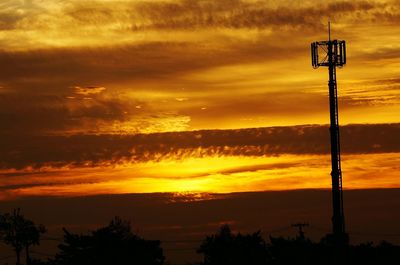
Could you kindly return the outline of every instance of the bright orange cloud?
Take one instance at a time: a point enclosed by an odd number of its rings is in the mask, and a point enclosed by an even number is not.
[[[22,196],[69,196],[107,194],[170,192],[193,192],[220,193],[273,190],[314,189],[330,189],[330,164],[328,155],[284,155],[275,157],[210,156],[201,158],[187,158],[179,160],[165,160],[157,162],[150,162],[90,168],[61,169],[57,170],[51,169],[34,172],[29,171],[4,174],[10,175],[1,181],[2,195],[0,199],[9,199]],[[343,163],[344,189],[387,188],[399,188],[397,167],[400,159],[399,152],[390,154],[377,154],[344,156]]]

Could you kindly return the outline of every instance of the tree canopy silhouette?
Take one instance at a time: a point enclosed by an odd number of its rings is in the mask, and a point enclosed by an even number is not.
[[[261,236],[260,231],[246,235],[232,233],[228,225],[223,225],[217,234],[206,237],[197,252],[204,254],[204,258],[203,265],[257,265],[266,264],[269,258],[265,242]]]
[[[25,250],[26,256],[26,264],[30,265],[31,261],[29,251],[30,246],[34,245],[38,245],[40,240],[41,234],[45,233],[45,227],[42,225],[35,225],[33,221],[27,219],[21,214],[19,209],[15,209],[12,213],[7,213],[0,215],[0,240],[6,244],[12,246],[16,254],[17,265],[21,265],[21,254],[22,250]]]
[[[313,242],[307,239],[303,240],[299,238],[270,237],[271,242],[268,246],[269,251],[273,257],[274,263],[271,264],[288,265],[318,265],[322,264],[329,265],[335,265],[339,264],[344,265],[353,265],[355,264],[370,265],[378,264],[383,265],[391,265],[400,264],[400,247],[386,242],[382,242],[377,245],[370,243],[364,243],[357,245],[350,245],[336,246],[329,243],[324,238],[319,242]]]
[[[59,245],[60,252],[56,256],[52,263],[59,265],[120,265],[138,264],[143,265],[164,265],[164,259],[163,253],[159,240],[146,240],[132,233],[130,223],[119,218],[115,217],[108,226],[93,231],[86,235],[82,235],[74,234],[64,229],[64,242]]]
[[[294,238],[270,237],[270,243],[265,243],[259,232],[246,235],[232,233],[228,225],[223,225],[215,235],[207,236],[197,251],[205,256],[201,265],[298,265],[318,265],[322,264],[329,265],[352,265],[356,264],[369,265],[377,264],[388,265],[396,265],[400,264],[400,247],[386,242],[382,242],[376,246],[371,243],[367,243],[356,245],[343,245],[339,247],[329,243],[323,237],[320,242],[314,242],[307,238],[303,234]]]

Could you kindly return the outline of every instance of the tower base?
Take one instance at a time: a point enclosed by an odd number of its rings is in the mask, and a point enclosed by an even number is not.
[[[347,233],[337,234],[330,233],[326,235],[322,240],[325,244],[335,246],[345,246],[349,244],[349,236]]]

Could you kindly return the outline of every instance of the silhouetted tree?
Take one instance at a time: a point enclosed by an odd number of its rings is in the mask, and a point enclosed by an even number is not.
[[[13,247],[16,254],[17,261],[17,265],[21,264],[20,258],[22,250],[25,249],[26,255],[26,264],[30,265],[29,247],[33,245],[38,245],[40,240],[40,236],[45,232],[45,227],[41,225],[36,226],[33,221],[27,219],[21,214],[19,209],[15,209],[12,213],[7,213],[0,215],[0,238],[4,243]]]
[[[263,265],[267,263],[269,259],[269,256],[267,251],[265,242],[261,236],[259,231],[252,234],[245,235],[232,233],[228,225],[223,225],[217,234],[206,237],[197,252],[204,254],[204,260],[202,264],[207,265]]]
[[[315,244],[308,239],[303,237],[290,238],[276,237],[270,237],[270,244],[268,244],[268,248],[273,258],[273,264],[285,265],[288,264],[309,265],[318,263],[320,260],[320,253],[321,249],[319,249],[317,244]],[[330,263],[320,261],[320,264],[328,264]],[[327,253],[325,253],[321,256],[323,256]]]
[[[335,245],[323,238],[319,243],[312,241],[303,236],[299,236],[295,238],[270,237],[270,243],[266,245],[259,232],[248,235],[233,234],[228,225],[222,226],[217,234],[206,237],[197,252],[204,254],[204,259],[201,265],[273,265],[349,265],[396,265],[400,264],[400,247],[386,242],[375,245],[371,243],[356,245]]]
[[[39,259],[31,259],[30,261],[30,265],[50,265],[52,264],[46,261],[43,261]]]
[[[400,246],[397,246],[384,241],[377,245],[373,245],[371,242],[349,247],[346,256],[346,264],[356,264],[371,265],[375,264],[390,265],[400,264]]]
[[[108,226],[91,232],[87,235],[80,235],[74,234],[64,229],[64,242],[59,245],[60,253],[57,254],[55,259],[52,263],[59,265],[111,265],[109,264],[117,265],[122,264],[127,265],[131,264],[146,265],[164,265],[164,259],[163,252],[160,246],[160,241],[150,240],[146,240],[132,233],[130,223],[122,220],[117,217],[112,220]]]
[[[291,265],[295,264],[302,265],[318,265],[322,264],[327,265],[359,265],[357,264],[364,265],[391,265],[400,264],[400,247],[384,242],[376,246],[371,243],[365,243],[358,245],[348,245],[336,246],[328,242],[323,238],[318,244],[307,239],[303,240],[279,237],[277,238],[270,237],[271,243],[267,246],[273,258],[274,264],[285,265]]]

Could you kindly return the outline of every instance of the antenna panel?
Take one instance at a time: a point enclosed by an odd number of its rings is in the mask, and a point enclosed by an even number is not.
[[[318,46],[316,42],[312,43],[311,44],[311,55],[313,69],[314,67],[315,69],[319,67],[318,62]]]
[[[311,56],[312,64],[313,68],[317,68],[321,66],[329,66],[329,62],[328,53],[331,48],[332,55],[332,61],[335,66],[342,67],[346,64],[346,48],[345,41],[341,40],[335,40],[331,41],[320,41],[311,43]]]

